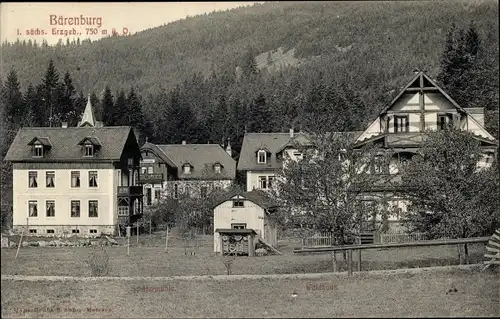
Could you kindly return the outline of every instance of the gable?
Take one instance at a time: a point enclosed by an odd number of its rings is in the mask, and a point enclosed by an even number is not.
[[[493,136],[465,109],[460,106],[441,88],[430,78],[423,72],[418,72],[405,86],[389,104],[381,111],[376,119],[372,121],[366,130],[357,138],[356,143],[370,139],[378,135],[385,134],[387,116],[398,116],[398,111],[408,117],[409,124],[420,125],[420,116],[424,117],[427,129],[427,123],[432,122],[437,123],[436,115],[441,112],[460,114],[465,115],[467,119],[467,130],[471,131],[475,134],[491,140],[495,140]],[[418,132],[421,129],[417,128]]]

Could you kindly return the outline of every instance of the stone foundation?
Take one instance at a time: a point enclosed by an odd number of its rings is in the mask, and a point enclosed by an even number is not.
[[[26,226],[21,226],[15,225],[12,230],[12,234],[19,235],[24,232],[24,236],[37,236],[50,237],[65,238],[75,236],[85,238],[90,238],[108,235],[109,236],[115,236],[117,233],[117,227],[114,225],[90,225],[80,226],[82,225],[75,226],[37,225],[28,225],[28,231]]]

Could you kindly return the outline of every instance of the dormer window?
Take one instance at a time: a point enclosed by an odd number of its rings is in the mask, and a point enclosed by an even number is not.
[[[96,137],[86,137],[77,144],[81,146],[82,146],[82,150],[84,158],[85,157],[94,157],[101,146],[100,142],[99,141]]]
[[[32,146],[32,156],[35,157],[42,157],[44,156],[46,151],[52,146],[48,138],[46,137],[35,137],[35,138],[31,140],[27,145]]]
[[[36,157],[43,157],[43,145],[34,145],[33,148],[33,156]]]
[[[267,152],[264,150],[259,150],[257,156],[257,161],[259,164],[263,164],[267,163]]]
[[[94,146],[90,144],[91,145],[85,145],[84,157],[85,156],[94,156]]]
[[[222,165],[219,163],[215,163],[214,166],[214,172],[217,173],[221,173],[221,171]]]
[[[192,168],[190,164],[189,163],[185,163],[183,166],[183,173],[186,174],[190,174],[191,172],[191,168]]]

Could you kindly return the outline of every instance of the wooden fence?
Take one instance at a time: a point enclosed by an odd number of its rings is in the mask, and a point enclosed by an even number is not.
[[[409,234],[405,233],[387,233],[383,234],[380,234],[380,240],[381,244],[400,243],[411,242],[427,240],[427,237],[425,233],[413,233]]]
[[[347,252],[348,276],[352,275],[353,269],[353,250],[357,250],[357,264],[358,268],[357,271],[361,271],[361,251],[365,249],[385,249],[407,247],[426,247],[442,245],[458,245],[462,251],[465,244],[474,243],[487,243],[490,239],[490,237],[477,237],[475,238],[454,239],[438,240],[431,240],[425,241],[404,243],[382,244],[352,245],[348,245],[332,247],[306,248],[296,249],[292,252],[297,253],[313,253],[330,252],[333,254],[334,272],[337,272],[336,257],[336,252]]]
[[[304,238],[302,238],[302,247],[327,247],[332,246],[334,245],[333,238],[332,234],[327,232],[323,233],[319,233],[315,234],[312,236]]]

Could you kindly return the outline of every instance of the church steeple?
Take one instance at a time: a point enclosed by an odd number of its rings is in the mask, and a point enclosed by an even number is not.
[[[90,126],[95,127],[96,125],[91,103],[91,98],[89,93],[88,98],[88,100],[83,114],[78,126],[80,127],[85,126]]]

